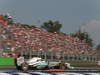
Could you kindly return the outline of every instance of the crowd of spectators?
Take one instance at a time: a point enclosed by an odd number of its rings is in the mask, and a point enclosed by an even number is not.
[[[85,41],[80,40],[76,37],[73,37],[69,35],[60,33],[59,34],[57,33],[52,33],[43,31],[42,29],[37,27],[35,28],[23,27],[23,25],[19,24],[13,24],[3,23],[3,21],[1,17],[0,20],[0,53],[6,52],[9,51],[13,53],[15,52],[30,53],[34,53],[35,51],[38,52],[52,52],[56,54],[57,55],[64,54],[62,53],[67,54],[90,54],[94,53],[90,51],[93,51],[91,47],[86,44]]]

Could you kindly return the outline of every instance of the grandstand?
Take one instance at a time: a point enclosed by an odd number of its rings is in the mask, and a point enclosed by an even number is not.
[[[28,57],[28,55],[31,59],[32,56],[40,56],[44,58],[45,59],[52,59],[50,60],[58,59],[62,58],[64,60],[79,61],[77,60],[92,61],[96,61],[100,60],[99,55],[97,52],[86,43],[84,41],[80,40],[76,37],[73,37],[69,35],[65,34],[52,33],[43,31],[42,29],[37,27],[31,28],[30,28],[26,26],[21,25],[23,24],[18,24],[12,23],[14,24],[8,24],[10,23],[3,19],[2,20],[2,15],[0,18],[0,50],[1,56],[7,56],[8,53],[20,53],[25,56]]]

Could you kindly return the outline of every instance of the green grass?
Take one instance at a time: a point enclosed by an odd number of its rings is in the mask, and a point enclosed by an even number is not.
[[[96,61],[91,61],[93,62],[89,61],[68,61],[71,65],[71,66],[75,67],[74,70],[100,70],[100,66],[98,65]]]
[[[14,65],[14,58],[8,57],[0,57],[0,66],[5,66]]]
[[[76,67],[72,70],[100,70],[100,67]]]

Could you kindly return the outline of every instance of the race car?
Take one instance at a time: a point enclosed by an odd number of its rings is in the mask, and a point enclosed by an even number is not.
[[[34,57],[25,61],[24,57],[19,57],[18,59],[17,57],[15,64],[16,62],[16,68],[19,70],[26,70],[33,69],[37,70],[50,69],[61,69],[72,68],[72,69],[74,68],[70,66],[70,63],[59,62],[51,61],[44,61],[42,58],[38,57]]]

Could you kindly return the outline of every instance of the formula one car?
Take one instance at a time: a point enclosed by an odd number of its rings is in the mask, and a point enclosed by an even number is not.
[[[38,57],[34,57],[30,59],[25,61],[24,58],[25,57],[20,57],[16,59],[16,66],[18,70],[26,70],[33,69],[37,70],[50,69],[61,69],[72,68],[74,68],[70,66],[70,63],[54,62],[53,60],[52,62],[48,61],[44,61],[42,58]]]

